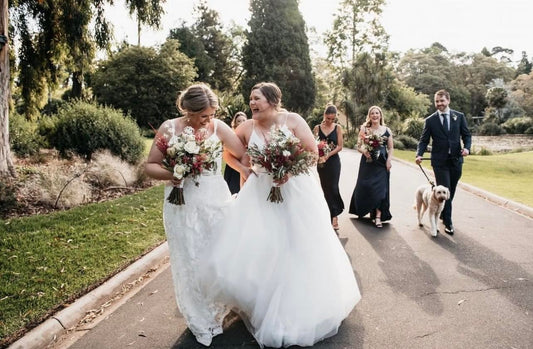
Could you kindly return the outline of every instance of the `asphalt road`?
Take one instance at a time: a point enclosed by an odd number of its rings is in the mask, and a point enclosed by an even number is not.
[[[454,201],[454,223],[457,232],[453,237],[442,233],[436,238],[430,237],[427,216],[423,228],[418,227],[413,203],[415,188],[427,181],[419,168],[394,160],[391,172],[391,211],[394,218],[381,229],[377,229],[366,219],[359,220],[345,211],[340,217],[340,239],[350,257],[362,294],[362,299],[342,325],[337,335],[313,346],[320,348],[533,348],[533,220],[459,188]],[[137,290],[131,293],[112,310],[106,310],[99,320],[71,332],[57,344],[55,348],[85,349],[94,348],[206,348],[196,343],[176,307],[168,264]],[[229,316],[224,333],[213,340],[212,348],[259,348],[238,317]],[[344,150],[342,154],[341,194],[348,207],[357,176],[359,155],[356,151]]]

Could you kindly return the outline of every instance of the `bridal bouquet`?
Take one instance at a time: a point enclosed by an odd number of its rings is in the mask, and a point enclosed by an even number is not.
[[[162,167],[173,173],[173,177],[181,183],[173,188],[167,199],[171,204],[181,205],[185,204],[183,193],[183,180],[187,177],[192,177],[198,187],[199,183],[195,179],[205,171],[216,171],[217,165],[217,159],[220,155],[222,151],[222,147],[220,141],[215,141],[208,138],[206,129],[200,129],[196,134],[194,128],[187,126],[179,136],[173,135],[168,141],[166,137],[156,137],[156,143],[157,147],[164,155],[162,162]]]
[[[362,136],[362,147],[370,153],[371,157],[371,158],[366,160],[367,162],[371,162],[377,160],[379,157],[380,151],[380,147],[385,140],[385,137],[377,135],[378,134],[371,134]]]
[[[331,152],[332,148],[332,144],[329,143],[325,140],[321,140],[317,139],[317,144],[319,159],[318,163],[318,167],[323,167],[325,163],[325,161],[321,162],[321,160],[320,159],[326,156]]]
[[[292,135],[287,135],[280,129],[272,128],[270,132],[271,138],[265,143],[264,147],[260,147],[255,144],[250,145],[247,151],[252,163],[262,166],[267,172],[273,176],[274,182],[279,181],[288,174],[293,175],[298,175],[304,173],[309,173],[309,169],[315,162],[315,155],[311,152],[305,150],[301,144],[300,140]],[[272,202],[279,203],[283,201],[279,185],[273,185],[267,199]]]

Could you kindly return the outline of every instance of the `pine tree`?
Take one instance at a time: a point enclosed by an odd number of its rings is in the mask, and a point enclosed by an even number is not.
[[[246,33],[247,41],[243,48],[243,67],[245,71],[241,86],[241,90],[245,99],[249,98],[250,90],[252,86],[261,81],[270,81],[276,83],[282,91],[284,107],[290,111],[297,112],[305,116],[313,108],[315,97],[315,85],[309,52],[308,39],[305,30],[305,23],[299,10],[297,0],[251,0],[251,17],[249,23],[250,31]]]

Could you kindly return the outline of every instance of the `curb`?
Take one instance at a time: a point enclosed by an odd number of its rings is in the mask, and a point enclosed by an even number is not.
[[[459,181],[458,186],[467,191],[484,199],[500,206],[508,209],[514,212],[533,219],[533,208],[511,200],[502,197],[471,185]],[[394,158],[393,160],[418,169],[418,166],[405,160],[401,159]],[[433,172],[428,175],[433,175]]]
[[[76,326],[85,316],[87,312],[99,306],[112,298],[115,293],[119,293],[125,284],[132,282],[145,274],[151,269],[156,268],[166,260],[168,256],[168,244],[165,242],[160,245],[114,276],[92,291],[78,299],[68,307],[60,311],[38,326],[27,333],[20,339],[8,347],[11,349],[35,349],[44,348],[53,343],[57,338],[68,330]]]

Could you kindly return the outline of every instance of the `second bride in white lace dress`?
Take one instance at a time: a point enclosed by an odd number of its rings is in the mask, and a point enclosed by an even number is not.
[[[214,336],[222,332],[221,324],[227,310],[224,306],[216,303],[206,295],[199,282],[198,267],[201,257],[209,254],[208,249],[222,215],[223,210],[231,196],[229,189],[221,174],[221,156],[216,159],[216,171],[205,171],[197,178],[185,177],[183,185],[184,205],[177,205],[166,201],[174,185],[178,184],[173,178],[173,173],[161,167],[164,156],[154,140],[144,171],[151,177],[170,181],[165,188],[165,201],[163,207],[163,218],[169,249],[171,268],[177,303],[188,327],[200,343],[209,346]],[[231,128],[221,121],[214,118],[215,112],[218,107],[218,98],[204,83],[191,86],[181,94],[176,105],[185,116],[165,121],[158,130],[158,136],[163,136],[167,141],[172,137],[181,134],[185,127],[192,127],[195,133],[207,131],[207,138],[214,142],[221,141],[225,149],[238,158],[243,157],[244,147]]]
[[[341,323],[350,313],[361,297],[351,264],[331,225],[329,210],[316,175],[302,174],[288,178],[280,187],[284,202],[276,203],[266,200],[274,179],[263,169],[254,164],[253,169],[257,175],[241,172],[247,179],[240,192],[228,209],[203,269],[206,284],[213,295],[239,313],[246,325],[261,347],[287,347],[293,345],[310,346],[318,341],[336,334]],[[317,152],[315,140],[309,127],[298,114],[280,112],[281,92],[274,83],[260,83],[251,90],[250,102],[253,118],[240,125],[236,132],[245,144],[263,146],[269,139],[271,126],[276,127],[299,138],[307,150]]]

